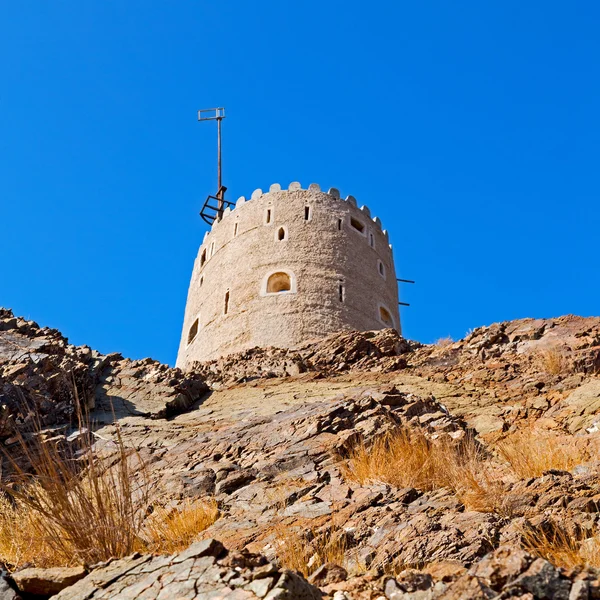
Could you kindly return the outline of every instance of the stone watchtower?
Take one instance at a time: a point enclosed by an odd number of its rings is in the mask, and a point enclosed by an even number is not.
[[[177,366],[186,369],[194,361],[203,361],[250,348],[272,346],[288,348],[343,330],[371,330],[391,327],[401,332],[396,277],[391,246],[378,218],[371,218],[368,207],[358,208],[355,199],[349,195],[344,201],[334,187],[324,194],[316,183],[303,190],[299,183],[292,183],[286,191],[274,183],[267,194],[255,189],[250,200],[240,197],[233,210],[225,209],[221,220],[216,220],[204,239],[195,262],[189,288]]]

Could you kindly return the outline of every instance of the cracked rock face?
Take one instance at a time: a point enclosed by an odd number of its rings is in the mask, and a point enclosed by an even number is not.
[[[192,545],[184,552],[168,556],[139,555],[111,562],[96,569],[88,576],[54,596],[58,600],[109,599],[126,598],[198,600],[210,598],[284,600],[319,600],[322,596],[321,592],[296,573],[275,567],[262,556],[245,552],[229,552],[216,540],[209,539]]]
[[[295,350],[259,349],[197,365],[187,374],[150,360],[130,361],[118,355],[103,356],[85,347],[71,347],[59,333],[0,311],[0,384],[5,444],[10,448],[12,427],[26,427],[36,408],[46,425],[68,430],[76,400],[74,389],[86,400],[99,424],[97,445],[110,454],[115,413],[124,442],[138,448],[158,504],[171,508],[191,499],[215,499],[221,516],[188,551],[169,556],[135,556],[101,565],[59,593],[57,598],[273,598],[398,599],[407,600],[477,598],[569,599],[600,598],[599,574],[591,568],[560,569],[521,548],[523,529],[549,531],[559,526],[586,540],[600,530],[600,378],[600,319],[571,316],[545,320],[528,319],[477,329],[461,341],[428,346],[405,341],[390,329],[378,332],[345,332]],[[380,481],[357,482],[344,470],[345,458],[354,446],[406,428],[419,428],[430,440],[474,438],[486,449],[508,432],[538,428],[557,433],[572,432],[592,458],[568,471],[551,469],[538,476],[503,480],[507,512],[468,509],[450,489],[399,488]],[[312,562],[309,581],[281,566],[282,530],[300,540]],[[344,550],[333,560],[319,560],[319,540],[332,535]],[[559,367],[547,361],[547,350]]]

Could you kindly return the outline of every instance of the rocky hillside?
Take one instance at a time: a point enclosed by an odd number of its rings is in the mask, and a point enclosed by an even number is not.
[[[400,338],[392,331],[343,333],[295,350],[257,349],[196,366],[187,374],[149,360],[133,361],[70,345],[59,333],[0,311],[0,399],[3,414],[1,434],[7,452],[19,452],[14,433],[46,428],[66,437],[76,424],[77,406],[87,406],[96,425],[96,446],[109,457],[117,434],[138,454],[132,478],[147,478],[153,505],[175,511],[187,502],[216,501],[220,515],[187,550],[168,555],[139,554],[96,565],[77,565],[47,570],[20,564],[0,587],[0,598],[30,597],[87,598],[325,598],[345,599],[600,598],[598,522],[600,518],[600,318],[528,319],[479,328],[457,343],[447,339],[429,347]]]

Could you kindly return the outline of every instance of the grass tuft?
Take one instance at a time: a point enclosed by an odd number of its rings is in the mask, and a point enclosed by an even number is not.
[[[218,512],[213,502],[200,502],[184,505],[181,510],[171,512],[158,508],[148,517],[149,508],[154,504],[144,462],[136,450],[125,447],[118,425],[113,453],[103,458],[95,448],[92,434],[88,428],[82,428],[80,423],[79,451],[73,451],[59,438],[45,440],[41,431],[34,432],[29,442],[17,434],[19,448],[25,460],[17,461],[7,456],[13,472],[8,483],[1,486],[5,496],[0,497],[0,560],[11,570],[27,563],[42,567],[91,564],[125,556],[135,551],[170,552],[186,547],[198,534],[218,518]]]
[[[454,343],[454,340],[449,336],[437,339],[434,343],[437,347],[442,348],[448,347]]]
[[[510,435],[495,445],[500,455],[508,462],[513,472],[520,478],[524,479],[541,476],[545,472],[552,469],[568,471],[590,459],[587,452],[577,444],[577,440],[574,436],[566,435],[561,436],[550,432],[544,432],[527,430]]]
[[[392,434],[380,437],[370,445],[361,442],[352,452],[343,469],[345,477],[362,485],[372,482],[384,482],[399,488],[412,487],[426,491],[445,487],[451,489],[468,508],[487,512],[509,513],[505,487],[491,469],[479,445],[470,437],[458,442],[447,440],[431,441],[421,430],[401,429]]]
[[[586,539],[582,539],[574,533],[561,529],[555,529],[550,532],[539,529],[531,529],[521,533],[523,547],[536,556],[546,559],[555,566],[569,569],[582,566],[600,568],[600,536],[596,535]]]
[[[169,511],[161,507],[157,508],[146,520],[141,536],[146,550],[153,552],[159,552],[174,553],[185,549],[197,538],[199,534],[213,524],[219,518],[219,511],[215,500],[209,501],[188,501],[176,509]]]
[[[308,577],[324,564],[333,563],[344,567],[346,559],[345,555],[348,548],[345,532],[333,523],[321,531],[310,530],[301,530],[280,524],[276,529],[274,545],[277,561],[280,566],[296,571]]]
[[[557,346],[553,346],[546,349],[537,351],[535,355],[535,361],[539,369],[544,372],[551,375],[564,375],[568,374],[572,371],[572,367],[563,349]]]

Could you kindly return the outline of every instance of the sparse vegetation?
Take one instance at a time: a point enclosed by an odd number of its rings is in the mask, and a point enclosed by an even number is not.
[[[438,339],[435,341],[435,345],[440,348],[444,348],[449,346],[453,344],[454,340],[449,336],[445,337],[443,337]]]
[[[483,452],[475,441],[471,438],[456,442],[445,440],[432,441],[420,430],[401,429],[395,433],[378,438],[370,445],[362,443],[353,450],[344,468],[346,477],[362,484],[374,481],[381,481],[399,487],[413,487],[425,491],[443,487],[451,488],[466,506],[474,510],[504,513],[509,512],[504,485],[492,474],[489,463],[484,459]]]
[[[215,500],[209,501],[187,501],[180,507],[169,511],[162,507],[157,508],[150,517],[146,519],[141,536],[145,547],[148,551],[173,553],[185,549],[197,538],[198,534],[205,530],[218,519],[219,511]]]
[[[568,471],[590,459],[587,453],[578,443],[578,439],[570,435],[560,435],[544,431],[526,430],[510,435],[496,445],[499,455],[507,461],[515,475],[521,478],[539,477],[546,471],[553,469]]]
[[[197,534],[216,520],[218,512],[214,503],[187,504],[180,511],[168,512],[158,507],[149,518],[146,513],[151,505],[151,492],[142,460],[135,450],[126,448],[117,426],[116,450],[108,464],[95,449],[92,436],[88,429],[81,429],[80,451],[76,453],[60,447],[55,440],[44,441],[38,431],[29,444],[21,435],[19,446],[30,468],[26,469],[14,460],[9,459],[14,471],[10,485],[3,485],[4,497],[0,499],[0,560],[10,568],[15,568],[26,562],[39,566],[67,566],[77,564],[92,564],[115,557],[123,557],[137,550],[165,551],[170,552],[187,546]],[[131,466],[134,462],[139,465],[134,474]]]
[[[551,375],[568,375],[572,369],[571,365],[565,353],[564,349],[558,346],[553,346],[551,347],[537,351],[534,359],[539,369],[544,372]]]
[[[521,532],[523,546],[531,553],[547,560],[557,567],[572,568],[581,566],[600,567],[600,536],[598,535],[584,539],[573,532],[562,529],[553,529],[550,533],[540,529],[529,529]]]
[[[344,566],[346,559],[347,541],[343,530],[333,522],[318,533],[315,529],[301,529],[280,525],[276,528],[274,544],[278,563],[284,567],[299,572],[308,577],[322,565],[329,562]]]

